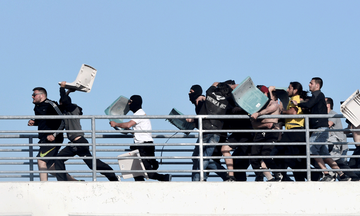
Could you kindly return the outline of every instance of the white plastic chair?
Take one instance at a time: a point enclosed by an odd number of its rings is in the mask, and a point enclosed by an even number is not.
[[[75,81],[71,83],[66,83],[66,84],[65,88],[70,89],[74,89],[80,91],[87,92],[87,93],[91,91],[97,71],[96,69],[88,65],[84,64],[81,67],[79,72]],[[61,83],[60,81],[59,84]]]
[[[133,172],[135,173],[128,172],[124,173],[121,175],[124,179],[133,178],[138,176],[142,176],[146,178],[147,179],[149,179],[148,175],[144,166],[140,158],[140,154],[138,150],[133,150],[135,151],[128,152],[124,154],[118,156],[118,161],[120,169],[120,170],[124,171],[135,170],[142,170],[145,172]],[[137,157],[140,159],[130,159],[126,157]]]
[[[356,90],[346,101],[341,104],[340,109],[341,112],[344,116],[347,119],[356,127],[358,127],[360,124],[360,95],[359,90]]]

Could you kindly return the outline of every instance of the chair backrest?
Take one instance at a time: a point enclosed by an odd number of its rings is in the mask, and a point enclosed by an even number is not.
[[[341,104],[340,109],[341,112],[344,116],[347,119],[356,127],[358,127],[360,124],[360,95],[359,90],[356,90],[348,99]]]
[[[83,63],[78,74],[75,81],[71,83],[66,83],[66,84],[65,88],[70,89],[74,89],[80,91],[86,92],[90,92],[93,85],[94,81],[97,71],[96,69],[88,65],[84,64]],[[61,83],[60,81],[59,84]]]
[[[129,99],[123,96],[120,96],[108,107],[104,111],[106,115],[126,115],[129,111],[129,104],[128,106]],[[110,119],[108,120],[116,122],[118,123],[122,123],[124,121],[121,119]],[[115,129],[119,130],[122,128],[115,127]]]
[[[167,120],[173,125],[179,129],[182,130],[192,130],[196,127],[194,127],[194,123],[190,123],[185,120],[187,119],[180,119],[176,118],[178,119],[165,119]],[[182,113],[175,108],[173,108],[169,114],[170,115],[183,115],[183,113]],[[190,133],[188,132],[183,132],[188,135]]]
[[[269,99],[256,87],[250,77],[247,77],[244,81],[235,88],[232,92],[233,97],[238,106],[245,110],[248,114],[252,114],[260,110],[266,103]]]
[[[128,152],[118,156],[118,161],[120,169],[120,170],[124,171],[137,170],[142,170],[145,172],[133,172],[135,173],[127,172],[122,174],[122,177],[125,179],[132,178],[138,176],[142,176],[146,178],[147,179],[149,179],[148,175],[144,166],[141,160],[141,158],[140,154],[138,150],[133,150],[135,151]],[[135,159],[131,159],[127,157],[139,157]]]

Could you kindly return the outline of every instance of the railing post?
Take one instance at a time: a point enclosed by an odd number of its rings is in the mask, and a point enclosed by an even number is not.
[[[91,119],[91,127],[92,133],[91,131],[92,143],[92,159],[93,157],[92,161],[93,169],[92,168],[93,181],[94,181],[98,180],[96,178],[97,171],[96,166],[96,138],[95,127],[96,129],[95,124],[95,119],[94,115]]]
[[[200,174],[200,181],[204,181],[204,170],[203,163],[204,165],[203,158],[203,140],[202,119],[203,121],[202,117],[199,117],[198,122],[199,120],[199,154],[200,158],[199,162]]]
[[[30,159],[29,162],[29,170],[32,171],[34,170],[34,163],[33,159]],[[29,157],[33,157],[33,146],[29,146]],[[34,181],[34,173],[31,172],[29,178],[30,181]],[[29,138],[29,144],[33,144],[33,138],[31,135]]]
[[[306,140],[306,157],[307,173],[307,180],[310,181],[311,181],[311,169],[310,164],[311,166],[310,151],[310,140],[309,123],[309,118],[307,115],[305,118]]]

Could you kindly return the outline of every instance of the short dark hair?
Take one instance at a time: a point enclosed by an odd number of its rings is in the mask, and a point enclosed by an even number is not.
[[[322,88],[323,84],[323,80],[319,77],[313,77],[312,80],[316,81],[314,82],[320,85],[320,90]]]
[[[326,97],[326,103],[330,105],[330,109],[333,110],[333,104],[334,106],[333,99],[329,97]]]
[[[228,80],[223,83],[230,85],[235,85],[235,81],[233,80]]]
[[[230,86],[224,82],[220,82],[222,83],[218,83],[217,88],[222,95],[227,98],[231,96],[231,94],[232,90]]]
[[[36,87],[32,90],[35,91],[36,90],[44,94],[45,94],[46,98],[47,96],[47,92],[45,88],[41,87]]]

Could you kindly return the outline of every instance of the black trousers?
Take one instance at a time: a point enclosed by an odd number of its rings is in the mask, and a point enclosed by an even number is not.
[[[349,167],[357,169],[360,168],[360,158],[351,158],[349,161],[348,166],[349,164]],[[353,155],[360,155],[360,146],[356,146],[356,148],[353,153]],[[360,171],[355,171],[355,173],[359,178],[360,176]]]
[[[254,142],[272,142],[272,143],[277,141],[279,136],[278,132],[273,131],[275,132],[267,132],[259,133],[261,132],[256,133],[254,138]],[[270,154],[274,146],[275,145],[254,145],[252,146],[251,147],[251,152],[250,152],[252,156],[270,156]],[[260,169],[261,165],[261,160],[263,159],[256,158],[258,159],[253,158],[255,159],[250,159],[250,163],[253,169]],[[257,176],[262,176],[263,172],[255,172],[256,177]]]
[[[275,169],[286,169],[289,167],[293,169],[306,169],[307,165],[306,158],[291,158],[286,159],[279,159],[273,160],[273,163],[267,161],[265,162],[270,168]],[[306,145],[288,145],[284,146],[275,146],[270,155],[288,155],[295,156],[297,155],[302,156],[306,156]],[[280,142],[306,142],[306,136],[305,132],[284,132]],[[307,172],[293,172],[293,174],[295,181],[303,181],[307,180]],[[318,181],[322,176],[322,172],[311,172],[311,181]],[[312,158],[311,163],[316,167],[317,163]],[[289,130],[303,129],[303,127],[295,127]],[[281,174],[286,175],[286,171]]]
[[[92,157],[92,156],[89,150],[89,146],[84,146],[78,145],[80,146],[67,146],[59,152],[57,156],[60,157],[69,157],[77,155],[81,157]],[[96,169],[99,170],[113,170],[110,166],[99,159],[97,159],[96,162]],[[63,159],[65,160],[56,160],[55,163],[55,169],[58,170],[65,170],[65,161],[67,161],[67,159]],[[119,181],[114,173],[100,173],[103,175],[107,177],[109,181]],[[56,177],[58,181],[67,181],[66,173],[56,173]],[[93,168],[92,159],[82,159],[91,170]],[[88,141],[83,137],[80,138],[72,143],[88,143]]]
[[[233,168],[236,169],[246,169],[250,166],[250,162],[249,159],[233,159],[234,165],[233,163]],[[235,149],[232,155],[233,156],[248,156],[248,150],[249,146],[240,146]],[[234,172],[234,176],[237,182],[238,181],[246,181],[247,179],[246,172]]]
[[[252,142],[253,140],[253,134],[251,133],[233,133],[228,137],[227,142],[229,143],[248,142]],[[251,149],[249,145],[230,145],[230,147],[234,149],[232,156],[249,156],[250,152],[250,148]],[[247,169],[250,165],[250,160],[248,159],[233,159],[233,168],[236,169]],[[238,181],[246,181],[247,179],[246,172],[234,172],[234,176],[237,182]]]
[[[133,150],[139,149],[140,156],[144,156],[154,157],[155,155],[155,146],[147,146],[143,145],[145,146],[131,146],[130,149]],[[154,159],[141,159],[143,163],[146,170],[157,170],[159,166],[159,163]],[[148,173],[149,178],[152,179],[162,181],[164,181],[166,177],[166,175],[155,173]],[[145,181],[143,176],[138,176],[133,178],[136,181]],[[144,142],[147,143],[154,143],[152,142]]]

